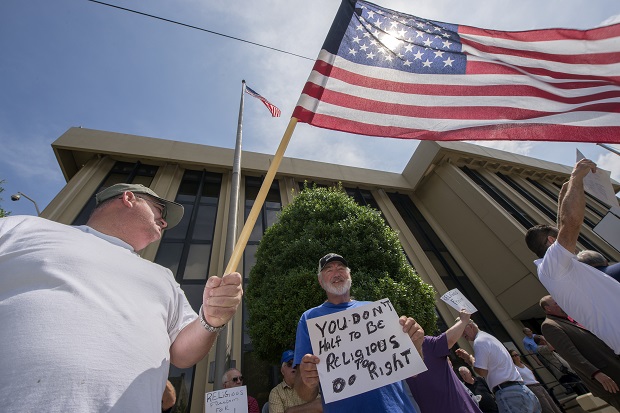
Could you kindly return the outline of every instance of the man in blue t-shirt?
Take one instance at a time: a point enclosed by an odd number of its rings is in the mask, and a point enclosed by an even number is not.
[[[298,366],[294,388],[302,399],[308,401],[315,399],[319,391],[319,378],[317,365],[321,359],[313,354],[306,320],[369,304],[351,299],[350,290],[352,281],[347,262],[341,255],[330,253],[320,259],[318,270],[318,281],[327,294],[327,300],[321,305],[306,311],[301,317],[297,328],[294,364]],[[398,382],[354,396],[326,404],[323,400],[323,409],[324,413],[337,412],[394,412],[411,413],[416,411],[403,386],[403,382]],[[424,337],[424,331],[415,320],[409,317],[401,316],[399,321],[405,333],[409,335],[415,346],[421,354],[421,347]]]

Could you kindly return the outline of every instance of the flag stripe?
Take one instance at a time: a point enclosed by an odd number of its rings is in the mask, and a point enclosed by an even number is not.
[[[541,108],[535,104],[537,99],[529,98],[519,102],[522,107],[510,107],[511,100],[504,97],[476,101],[480,104],[485,103],[489,106],[472,106],[467,103],[472,101],[469,96],[450,97],[434,102],[437,106],[432,106],[433,99],[422,102],[427,105],[408,105],[400,103],[380,102],[371,98],[362,98],[331,90],[326,90],[318,86],[313,87],[307,83],[303,93],[316,99],[320,98],[322,102],[350,109],[401,116],[420,118],[453,119],[484,119],[488,120],[497,119],[516,120],[547,116],[558,112],[529,109],[534,107]],[[563,108],[562,112],[568,113],[580,111],[620,113],[619,98],[614,101],[583,105],[567,105],[571,108]],[[416,100],[409,96],[407,100]],[[544,99],[539,104],[545,104]]]
[[[512,40],[525,43],[536,42],[574,40],[583,42],[588,41],[588,45],[595,41],[620,37],[620,25],[616,24],[612,25],[585,30],[567,29],[549,29],[509,32],[478,28],[470,26],[460,25],[458,31],[460,35],[476,35],[501,40]]]
[[[408,99],[407,95],[411,95],[415,99],[419,99],[420,95],[443,96],[528,96],[543,97],[550,100],[565,103],[583,103],[589,101],[616,98],[620,97],[620,89],[611,87],[607,84],[590,88],[590,84],[577,83],[573,82],[563,85],[567,87],[572,86],[574,88],[557,90],[542,82],[536,87],[528,83],[505,85],[496,85],[492,83],[497,77],[487,76],[484,81],[477,85],[447,84],[425,84],[407,83],[408,77],[401,76],[399,81],[377,78],[363,75],[364,68],[360,68],[356,71],[348,70],[330,65],[326,62],[317,61],[315,65],[315,72],[309,80],[309,86],[326,84],[329,79],[342,81],[347,84],[355,84],[363,88],[371,89],[369,94],[376,90],[406,94],[397,96],[392,101]],[[411,76],[411,80],[415,81],[418,77]],[[358,89],[349,91],[354,95]],[[331,89],[337,89],[332,84]]]
[[[525,49],[519,49],[485,44],[480,42],[461,37],[464,45],[469,47],[463,51],[472,55],[474,50],[477,56],[480,53],[495,55],[501,55],[548,61],[554,63],[579,64],[606,65],[616,63],[618,59],[616,55],[619,51],[609,52],[609,48],[605,52],[593,53],[590,51],[586,54],[574,54],[574,49],[572,54],[561,54],[555,49],[553,54],[545,51],[537,51]]]
[[[386,9],[363,0],[344,0],[302,93],[293,115],[301,121],[317,126],[354,133],[402,138],[443,139],[587,140],[612,143],[620,140],[620,24],[586,31],[563,29],[553,29],[522,32],[500,32],[425,20]]]
[[[478,60],[473,58],[468,61],[467,69],[467,73],[472,75],[483,74],[522,75],[526,74],[534,76],[547,77],[549,81],[555,79],[559,80],[566,79],[566,80],[599,81],[598,85],[607,85],[620,83],[620,76],[605,76],[605,77],[580,74],[568,74],[556,71],[551,71],[546,69],[526,67],[521,68],[516,66],[508,65],[502,63]],[[562,87],[562,84],[554,84],[554,87]]]
[[[593,141],[601,143],[619,143],[614,137],[620,133],[620,126],[602,126],[555,124],[562,119],[552,120],[548,123],[512,123],[485,125],[475,125],[463,128],[434,131],[404,127],[392,122],[384,125],[359,121],[312,112],[298,105],[292,115],[300,121],[319,127],[361,135],[411,139],[448,141],[465,140],[517,140],[540,141],[565,141],[570,142]],[[528,130],[528,126],[535,127]]]

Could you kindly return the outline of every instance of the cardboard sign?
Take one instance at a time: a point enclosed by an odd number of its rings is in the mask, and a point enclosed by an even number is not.
[[[470,314],[477,312],[476,308],[459,290],[455,288],[447,292],[439,298],[443,301],[459,312],[463,310]]]
[[[246,386],[237,387],[207,392],[205,395],[205,413],[248,413],[248,409],[247,390]]]
[[[369,304],[332,314],[307,320],[313,353],[321,359],[317,367],[324,401],[328,403],[340,400],[402,380],[427,370],[408,334],[404,333],[398,317],[388,298]]]

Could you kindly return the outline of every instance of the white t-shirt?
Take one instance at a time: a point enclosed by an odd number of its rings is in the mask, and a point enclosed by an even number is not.
[[[501,342],[486,332],[479,331],[474,340],[473,345],[474,354],[475,358],[474,367],[484,369],[488,371],[488,375],[486,379],[489,388],[492,389],[497,385],[506,381],[521,381],[522,379],[515,367],[507,350]]]
[[[521,376],[525,385],[530,385],[539,383],[536,379],[533,372],[526,366],[520,367],[515,365],[515,367]]]
[[[0,219],[0,349],[0,363],[2,370],[0,377],[0,406],[2,411],[89,412],[161,412],[161,400],[169,368],[169,348],[181,330],[197,317],[169,270],[139,257],[129,245],[119,239],[102,234],[88,227],[72,227],[36,217],[15,216]]]
[[[576,256],[567,250],[556,241],[549,248],[543,258],[534,261],[538,268],[539,280],[558,304],[568,315],[581,324],[607,344],[616,354],[620,354],[620,325],[617,318],[620,313],[620,283],[602,272],[586,264],[577,261]]]

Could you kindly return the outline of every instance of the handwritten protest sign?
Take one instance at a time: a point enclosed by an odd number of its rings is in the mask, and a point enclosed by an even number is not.
[[[214,391],[205,393],[205,413],[248,413],[247,390],[246,386],[242,386]]]
[[[612,186],[611,179],[611,172],[598,168],[596,173],[589,172],[584,178],[584,190],[591,195],[612,207],[618,207],[619,204]],[[586,157],[577,149],[577,161],[578,161]]]
[[[453,308],[458,311],[464,310],[470,314],[477,312],[476,307],[456,288],[449,291],[442,295],[440,299],[445,302]]]
[[[321,360],[317,367],[324,401],[328,403],[340,400],[402,380],[427,370],[408,334],[404,333],[398,321],[399,317],[388,298],[333,314],[307,320],[310,338],[314,355],[318,356]]]

